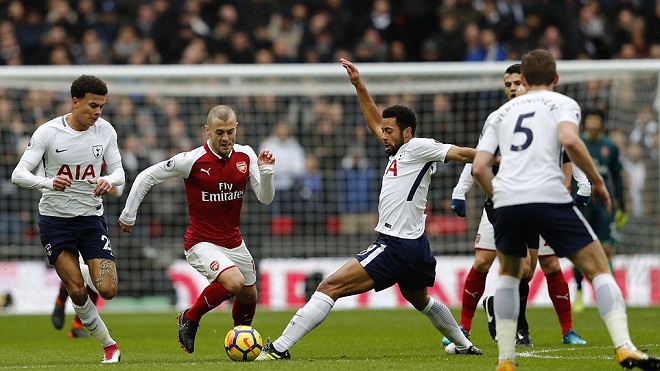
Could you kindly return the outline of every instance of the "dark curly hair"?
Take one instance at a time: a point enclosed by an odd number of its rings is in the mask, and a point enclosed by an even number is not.
[[[88,75],[83,75],[72,82],[70,93],[71,91],[71,98],[76,98],[83,99],[87,93],[104,96],[107,95],[108,91],[106,83],[102,80],[94,76]]]
[[[396,118],[397,125],[402,132],[406,127],[410,127],[413,135],[415,134],[416,126],[417,125],[415,113],[409,108],[404,106],[398,105],[394,105],[383,110],[382,118]]]

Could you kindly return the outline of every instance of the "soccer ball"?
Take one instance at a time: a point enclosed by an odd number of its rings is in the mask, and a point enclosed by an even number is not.
[[[234,361],[245,362],[253,361],[261,352],[263,345],[263,341],[261,336],[257,330],[249,326],[236,326],[227,333],[224,344],[227,355]]]

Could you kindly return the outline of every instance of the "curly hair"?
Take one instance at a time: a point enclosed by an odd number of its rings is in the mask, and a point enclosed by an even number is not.
[[[108,89],[106,84],[104,81],[97,77],[89,75],[83,75],[72,82],[70,93],[71,91],[71,97],[80,99],[84,98],[87,93],[104,96],[108,94]]]
[[[394,105],[383,110],[382,118],[396,118],[397,125],[402,132],[406,127],[410,127],[413,135],[415,134],[416,126],[417,125],[415,113],[409,108],[404,106],[398,105]]]

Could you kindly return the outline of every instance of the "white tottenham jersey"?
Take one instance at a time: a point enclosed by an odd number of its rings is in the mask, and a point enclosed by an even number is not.
[[[95,124],[85,131],[76,131],[67,124],[66,115],[55,118],[36,129],[25,151],[12,175],[12,181],[21,187],[42,190],[42,196],[38,206],[40,215],[65,217],[103,215],[102,198],[93,195],[94,184],[90,184],[88,180],[100,178],[103,165],[105,161],[105,179],[114,186],[123,185],[125,177],[117,142],[117,134],[109,122],[99,117]],[[53,191],[53,178],[58,175],[69,177],[73,184],[64,191]],[[32,172],[42,164],[45,175],[36,175]]]
[[[379,200],[379,220],[375,230],[380,233],[400,238],[413,239],[417,238],[423,234],[425,226],[425,211],[431,175],[436,172],[436,161],[445,162],[446,154],[452,146],[451,144],[444,144],[432,139],[424,138],[412,138],[409,142],[400,147],[396,154],[390,157],[383,179]]]
[[[505,104],[492,115],[485,125],[484,134],[476,150],[484,151],[494,154],[499,146],[501,160],[498,173],[492,181],[494,208],[531,203],[570,203],[572,199],[563,182],[564,176],[561,169],[562,159],[562,150],[558,137],[557,127],[560,122],[570,122],[579,126],[581,113],[579,105],[572,99],[559,93],[544,90],[530,92]]]

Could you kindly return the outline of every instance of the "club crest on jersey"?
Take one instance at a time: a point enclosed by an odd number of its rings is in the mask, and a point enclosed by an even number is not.
[[[247,169],[247,165],[245,161],[239,161],[241,162],[237,162],[236,166],[238,170],[242,173],[246,173]]]
[[[98,159],[99,158],[100,158],[103,152],[103,146],[101,145],[94,145],[92,148],[93,155]]]
[[[219,269],[219,262],[217,260],[213,260],[215,261],[211,262],[209,266],[212,271],[218,271]]]

